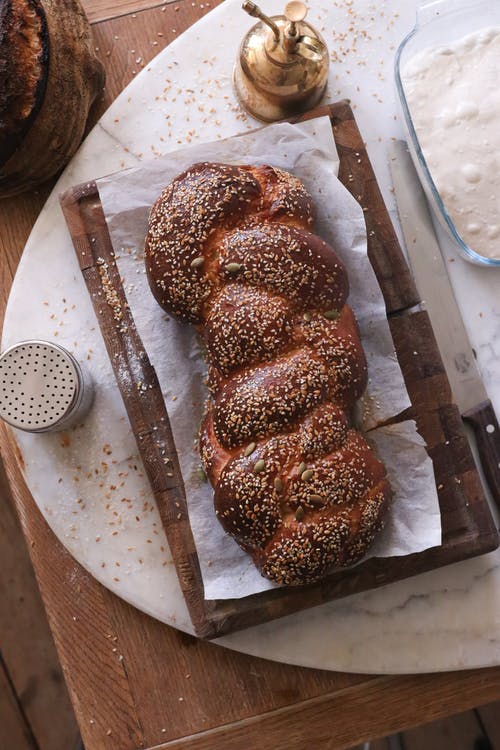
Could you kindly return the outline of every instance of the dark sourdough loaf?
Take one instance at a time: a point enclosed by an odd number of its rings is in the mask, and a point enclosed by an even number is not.
[[[147,273],[152,292],[163,309],[197,326],[206,346],[211,396],[201,430],[200,451],[204,467],[215,492],[215,512],[224,529],[251,555],[264,576],[282,584],[298,584],[317,580],[333,567],[350,565],[364,556],[381,525],[391,494],[384,467],[364,438],[349,425],[349,412],[367,384],[367,368],[355,319],[347,303],[348,276],[332,248],[311,231],[315,215],[311,198],[299,180],[278,168],[199,163],[182,173],[167,187],[152,208],[145,248]]]
[[[90,28],[79,0],[0,0],[0,197],[14,195],[47,179],[58,172],[75,152],[83,136],[89,108],[104,84],[104,71],[94,52]]]
[[[0,164],[5,163],[19,145],[40,108],[43,100],[47,81],[49,40],[46,18],[42,8],[38,7],[27,0],[5,0],[0,5]]]

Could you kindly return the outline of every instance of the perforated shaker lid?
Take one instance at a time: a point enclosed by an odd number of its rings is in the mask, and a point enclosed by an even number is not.
[[[69,417],[77,405],[81,389],[81,378],[77,364],[71,355],[63,348],[48,342],[32,340],[19,343],[6,350],[0,357],[0,417],[13,426],[27,431],[40,432],[54,428]]]

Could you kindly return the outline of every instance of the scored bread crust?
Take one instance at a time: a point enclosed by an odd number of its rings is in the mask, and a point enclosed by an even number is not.
[[[83,137],[90,108],[104,84],[104,69],[97,57],[90,27],[80,0],[0,0],[0,198],[16,195],[50,178],[61,169],[75,152]]]
[[[32,0],[4,0],[0,6],[0,166],[8,159],[21,142],[30,125],[41,107],[46,87],[48,73],[49,39],[46,15],[41,4]]]
[[[363,557],[382,523],[392,493],[384,467],[364,438],[349,425],[349,412],[366,387],[367,367],[354,314],[346,303],[349,289],[346,272],[332,248],[312,232],[314,213],[312,200],[299,179],[274,167],[199,163],[181,174],[167,186],[151,210],[145,246],[146,267],[151,290],[162,308],[196,325],[206,347],[210,396],[200,435],[200,456],[214,491],[215,512],[224,529],[246,550],[264,575],[277,583],[292,585],[319,580],[330,568],[352,564]]]

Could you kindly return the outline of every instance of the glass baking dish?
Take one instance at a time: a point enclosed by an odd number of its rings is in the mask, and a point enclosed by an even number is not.
[[[440,222],[456,244],[461,255],[468,261],[485,266],[500,267],[500,259],[491,259],[477,253],[462,238],[449,214],[437,189],[421,149],[405,93],[402,72],[407,62],[416,54],[427,48],[449,44],[467,35],[488,26],[500,26],[500,3],[496,0],[433,0],[422,3],[417,9],[416,25],[401,43],[397,51],[395,61],[395,74],[396,86],[402,110],[408,147],[425,192],[433,209]]]

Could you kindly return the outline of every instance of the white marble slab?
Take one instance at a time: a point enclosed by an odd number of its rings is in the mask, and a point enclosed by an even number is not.
[[[187,631],[190,627],[156,509],[151,505],[121,399],[117,392],[94,315],[83,284],[57,200],[58,192],[73,184],[109,173],[189,142],[207,141],[255,127],[256,122],[242,115],[231,90],[230,76],[239,41],[252,22],[239,8],[239,0],[227,0],[162,52],[127,88],[88,137],[59,182],[39,218],[24,251],[9,300],[3,336],[3,347],[28,336],[52,339],[68,347],[89,366],[97,383],[97,399],[90,418],[66,440],[57,435],[34,436],[15,434],[26,461],[26,479],[38,505],[55,533],[81,564],[112,591],[157,618]],[[226,646],[268,658],[324,668],[363,672],[419,672],[492,665],[500,663],[500,553],[493,554],[321,607],[221,639]],[[320,27],[333,53],[328,100],[350,97],[387,204],[396,220],[386,155],[388,139],[402,136],[395,98],[392,69],[395,47],[413,24],[416,0],[377,2],[340,0],[336,4],[311,0],[310,20]],[[447,245],[450,274],[490,397],[500,413],[500,273],[468,265]],[[266,11],[281,12],[281,0],[267,0]],[[213,40],[223,36],[225,41],[214,51]]]

